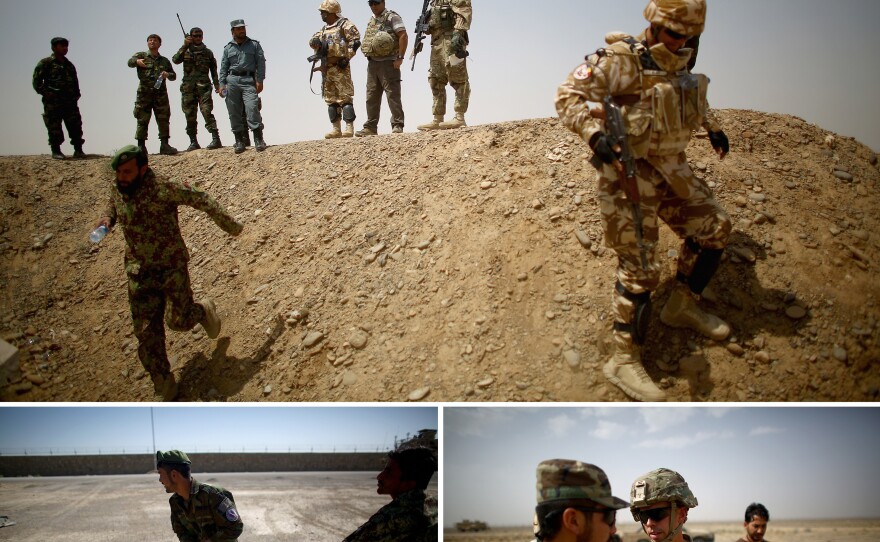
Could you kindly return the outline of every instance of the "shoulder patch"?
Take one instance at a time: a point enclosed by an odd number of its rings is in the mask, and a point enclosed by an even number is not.
[[[583,63],[574,70],[573,75],[575,79],[582,80],[586,80],[590,78],[592,74],[592,69],[587,63]]]

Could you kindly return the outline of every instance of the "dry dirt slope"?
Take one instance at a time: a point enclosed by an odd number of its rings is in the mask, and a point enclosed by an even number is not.
[[[453,132],[389,135],[365,139],[301,142],[235,156],[230,148],[151,159],[156,172],[196,183],[214,195],[247,225],[240,238],[229,238],[203,215],[188,208],[180,211],[196,296],[214,297],[225,322],[220,338],[213,342],[200,332],[168,334],[173,369],[181,383],[181,400],[276,401],[605,401],[627,399],[601,376],[615,259],[603,246],[592,172],[585,163],[589,150],[551,118],[469,127]],[[705,138],[697,136],[688,152],[695,171],[710,184],[735,221],[735,232],[708,302],[733,325],[734,337],[723,345],[661,324],[656,313],[645,361],[648,370],[675,401],[874,401],[880,389],[880,307],[878,218],[880,181],[874,153],[865,146],[789,116],[726,109],[720,112],[732,141],[732,154],[719,163]],[[2,292],[0,334],[23,351],[22,374],[2,391],[4,401],[136,401],[156,399],[138,363],[126,298],[122,236],[116,231],[95,248],[86,238],[104,203],[109,179],[106,158],[61,162],[40,156],[0,158],[0,245]],[[665,227],[658,250],[665,267],[658,303],[668,296],[677,242]],[[583,245],[574,231],[586,233]]]

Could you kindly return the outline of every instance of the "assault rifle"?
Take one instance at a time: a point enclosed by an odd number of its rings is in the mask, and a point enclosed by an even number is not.
[[[425,32],[429,31],[430,7],[430,0],[424,0],[422,11],[416,22],[415,31],[416,36],[412,53],[411,55],[412,63],[411,71],[414,71],[416,56],[423,50],[423,41],[425,38]]]
[[[315,53],[307,58],[307,61],[312,63],[312,64],[309,82],[312,93],[316,94],[312,88],[312,84],[314,73],[319,70],[322,74],[322,92],[323,94],[324,76],[327,70],[329,43],[328,39],[324,39]]]
[[[619,149],[620,156],[619,163],[615,163],[614,167],[618,172],[621,185],[630,204],[631,213],[634,222],[636,239],[640,254],[642,269],[647,271],[648,267],[647,258],[647,247],[643,239],[643,218],[640,203],[640,197],[637,184],[635,160],[633,156],[627,139],[626,126],[620,107],[616,104],[610,96],[606,96],[603,100],[608,142],[612,149]]]

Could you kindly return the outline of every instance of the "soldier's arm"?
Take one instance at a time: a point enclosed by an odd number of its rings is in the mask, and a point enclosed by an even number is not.
[[[261,83],[264,81],[266,73],[265,58],[264,52],[261,46],[258,42],[255,42],[256,74],[255,81]]]
[[[165,67],[164,71],[166,71],[168,75],[167,76],[167,80],[173,81],[176,80],[177,75],[174,69],[172,64],[165,58]]]
[[[32,85],[36,93],[43,95],[44,74],[43,76],[44,69],[44,65],[42,60],[37,63],[37,64],[34,70],[32,80]]]
[[[226,87],[229,68],[229,60],[227,50],[225,47],[222,55],[221,60],[219,74],[219,82],[221,87]]]
[[[80,98],[81,94],[78,79],[78,75],[75,66],[70,62],[70,68],[72,72],[72,76],[73,84],[74,95],[76,98]]]
[[[350,21],[345,30],[345,38],[348,44],[348,54],[349,58],[353,58],[356,54],[356,50],[354,50],[353,45],[356,42],[360,42],[360,34],[358,28],[352,23]]]
[[[558,89],[555,101],[557,112],[563,125],[589,143],[590,139],[597,133],[602,131],[602,124],[600,120],[591,116],[589,102],[600,103],[609,90],[608,72],[610,68],[608,57],[598,58],[594,55],[590,55],[590,61],[583,63],[572,72]]]
[[[217,529],[215,533],[211,538],[212,541],[218,541],[237,540],[243,532],[243,523],[239,515],[231,494],[227,492],[228,496],[222,493],[218,492],[211,495],[211,507],[213,512],[214,522]]]
[[[176,53],[172,56],[171,61],[175,64],[181,64],[184,59],[184,54],[188,46],[185,42]]]
[[[455,22],[454,29],[460,31],[468,31],[470,28],[472,20],[472,11],[471,0],[452,0],[452,9],[455,16]]]
[[[115,204],[115,200],[113,192],[116,188],[111,186],[110,191],[110,195],[98,224],[104,223],[106,218],[106,224],[110,229],[115,225],[117,218],[117,213]]]
[[[137,61],[142,58],[141,53],[135,53],[128,61],[128,66],[132,68],[137,68]]]
[[[209,51],[209,68],[210,74],[215,90],[219,89],[219,85],[218,68],[216,58],[213,53]]]
[[[177,519],[176,515],[172,513],[171,518],[172,528],[177,537],[180,542],[201,542],[197,536],[190,533],[182,523]]]
[[[165,186],[169,192],[169,196],[176,204],[189,206],[206,213],[222,230],[231,235],[236,236],[242,231],[243,225],[234,219],[215,199],[205,192],[188,184],[171,180],[165,182]]]

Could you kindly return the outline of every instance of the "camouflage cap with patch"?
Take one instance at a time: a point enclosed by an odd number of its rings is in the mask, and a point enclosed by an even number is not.
[[[544,460],[538,465],[536,474],[537,480],[537,503],[541,504],[549,502],[562,500],[581,499],[588,500],[615,509],[620,509],[628,506],[628,501],[612,496],[610,484],[606,475],[602,469],[594,465],[572,460],[560,459]]]
[[[126,145],[118,150],[111,159],[110,165],[113,170],[117,170],[120,165],[133,159],[137,158],[141,151],[139,147],[135,145]]]
[[[186,453],[178,450],[171,450],[166,452],[158,451],[156,453],[156,459],[157,465],[162,463],[191,465],[191,462]]]
[[[235,19],[237,20],[232,20],[230,23],[230,27],[233,28],[241,27],[246,26],[244,20],[242,19]]]

